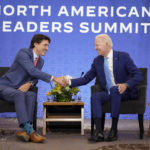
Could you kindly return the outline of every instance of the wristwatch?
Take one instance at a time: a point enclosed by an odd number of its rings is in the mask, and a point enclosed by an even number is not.
[[[29,83],[32,85],[30,86],[34,86],[34,85],[33,81],[29,81]]]

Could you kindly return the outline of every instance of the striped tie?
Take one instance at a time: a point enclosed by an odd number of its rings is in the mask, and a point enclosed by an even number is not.
[[[110,90],[110,89],[113,85],[111,77],[111,75],[108,65],[108,57],[105,57],[104,60],[104,70],[107,84],[107,88],[109,92]]]
[[[35,62],[34,60],[34,65],[36,68],[38,61],[39,57],[36,57]]]

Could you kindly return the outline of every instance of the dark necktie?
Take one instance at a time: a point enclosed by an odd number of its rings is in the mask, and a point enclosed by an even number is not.
[[[39,57],[36,57],[35,62],[34,60],[34,65],[36,68],[37,64]]]

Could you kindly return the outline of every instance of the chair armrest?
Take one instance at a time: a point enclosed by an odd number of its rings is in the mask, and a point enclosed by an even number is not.
[[[139,86],[138,91],[138,99],[139,101],[143,101],[144,100],[146,102],[147,88],[147,86],[145,85],[141,85],[143,86]]]
[[[91,95],[97,92],[98,92],[102,91],[102,87],[101,89],[100,85],[96,84],[96,85],[91,86]]]

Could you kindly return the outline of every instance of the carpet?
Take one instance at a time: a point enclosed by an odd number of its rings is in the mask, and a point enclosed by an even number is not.
[[[150,150],[150,144],[114,144],[116,145],[103,146],[97,149],[92,149],[95,150]]]

